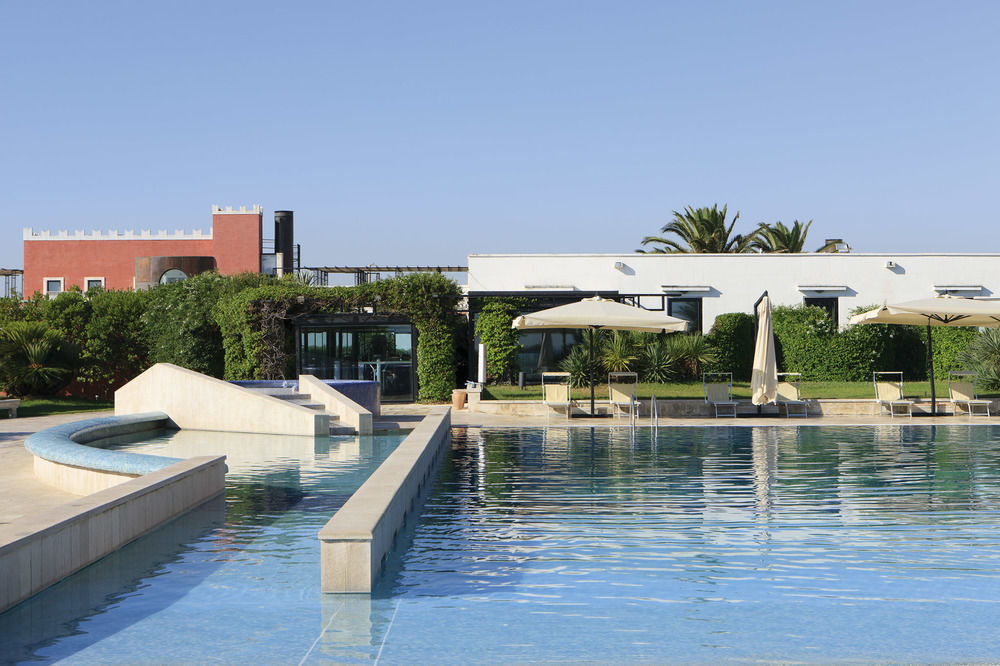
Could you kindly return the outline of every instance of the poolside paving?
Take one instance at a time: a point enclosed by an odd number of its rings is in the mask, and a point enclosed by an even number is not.
[[[6,524],[18,519],[62,505],[77,499],[77,495],[65,492],[43,483],[36,478],[33,469],[33,457],[24,446],[25,438],[37,431],[53,426],[88,418],[113,415],[112,410],[94,412],[61,414],[39,417],[24,417],[0,419],[0,524]]]

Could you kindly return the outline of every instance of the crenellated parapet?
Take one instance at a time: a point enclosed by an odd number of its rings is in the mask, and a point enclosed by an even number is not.
[[[259,203],[248,208],[244,206],[241,206],[237,209],[231,206],[223,207],[216,205],[212,205],[212,215],[225,214],[229,215],[234,214],[249,214],[262,215],[263,209]]]
[[[76,230],[72,233],[67,230],[52,231],[48,230],[36,231],[32,228],[23,228],[22,235],[23,241],[62,241],[139,240],[212,240],[212,230],[206,232],[198,228],[192,231],[176,230],[171,234],[166,230],[159,230],[154,233],[152,230],[92,230],[88,232],[81,230]]]

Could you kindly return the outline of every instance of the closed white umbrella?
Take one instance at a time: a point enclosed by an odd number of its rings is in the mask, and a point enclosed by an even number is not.
[[[757,329],[751,378],[752,404],[761,405],[775,401],[777,394],[778,379],[773,334],[771,307],[769,298],[765,292],[757,305]]]
[[[1000,301],[987,301],[947,296],[939,296],[934,298],[923,299],[883,306],[852,316],[849,320],[850,324],[874,324],[923,325],[927,326],[927,351],[931,389],[932,406],[931,413],[936,413],[936,397],[933,368],[933,352],[930,326],[956,326],[994,327],[1000,326]]]
[[[594,412],[594,381],[593,372],[594,354],[593,339],[595,330],[602,328],[621,330],[630,330],[655,333],[687,330],[688,322],[659,312],[649,311],[596,296],[576,302],[516,317],[512,323],[512,328],[523,330],[538,329],[562,329],[571,328],[591,330],[590,349],[590,366],[591,416]]]

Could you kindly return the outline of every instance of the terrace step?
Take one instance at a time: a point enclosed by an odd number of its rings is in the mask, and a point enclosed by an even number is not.
[[[326,411],[322,403],[314,402],[309,394],[301,394],[295,388],[254,387],[246,389],[267,395],[290,403],[299,405],[328,415],[330,422],[329,435],[352,435],[356,432],[353,427],[340,422],[339,415]]]

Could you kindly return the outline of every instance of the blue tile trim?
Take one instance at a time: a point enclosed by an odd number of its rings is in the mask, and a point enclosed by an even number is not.
[[[141,414],[93,418],[54,426],[30,435],[25,441],[26,448],[34,455],[52,462],[103,471],[142,475],[164,468],[182,459],[110,450],[87,445],[91,442],[110,437],[166,427],[169,417],[164,412],[150,412]]]

